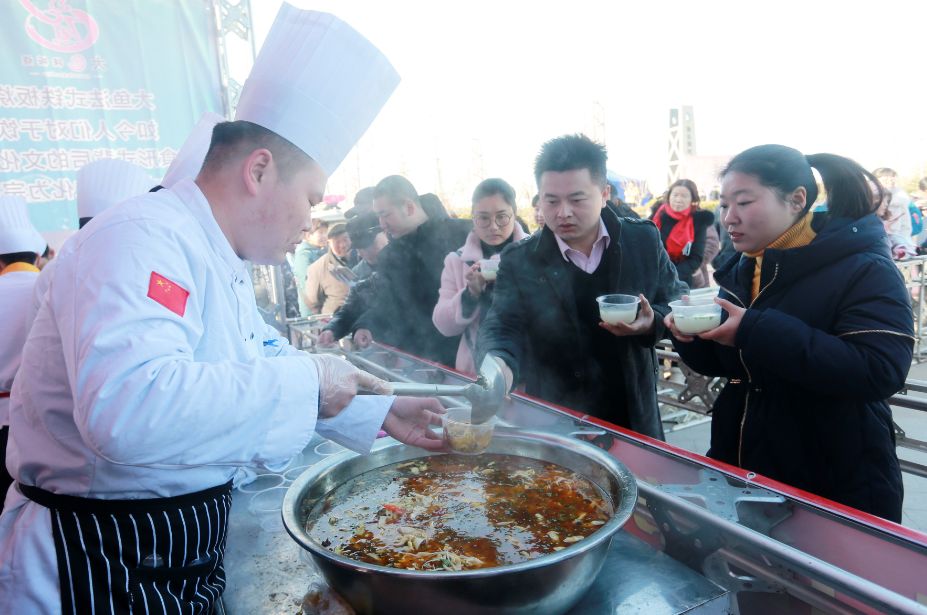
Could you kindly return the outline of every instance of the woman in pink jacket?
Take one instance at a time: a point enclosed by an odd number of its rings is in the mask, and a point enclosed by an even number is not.
[[[490,274],[490,264],[486,263],[485,271],[481,271],[480,260],[498,261],[505,246],[528,236],[516,219],[515,190],[502,179],[493,178],[482,181],[474,191],[471,210],[474,227],[462,248],[446,255],[438,300],[433,313],[433,323],[442,334],[449,337],[461,336],[455,367],[460,371],[471,374],[476,373],[473,357],[479,324],[491,304],[493,282],[486,277],[494,279],[494,268]]]

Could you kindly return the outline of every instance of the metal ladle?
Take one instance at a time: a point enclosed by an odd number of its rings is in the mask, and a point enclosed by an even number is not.
[[[403,396],[424,397],[455,396],[467,398],[471,405],[471,423],[476,424],[484,423],[496,415],[503,403],[507,392],[505,377],[499,365],[492,356],[487,355],[481,365],[477,382],[464,385],[451,385],[420,383],[391,382],[391,394]]]

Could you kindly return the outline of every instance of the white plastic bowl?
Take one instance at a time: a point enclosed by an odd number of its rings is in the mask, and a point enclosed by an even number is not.
[[[701,299],[692,301],[678,300],[669,303],[673,316],[676,328],[682,333],[689,335],[703,333],[715,328],[720,325],[722,310],[721,306],[713,302],[713,296],[711,300]]]
[[[482,259],[479,261],[480,267],[480,273],[486,281],[493,281],[496,279],[499,266],[499,261],[496,259]]]
[[[620,323],[631,323],[636,319],[640,300],[638,296],[621,294],[610,294],[597,297],[600,316],[603,322],[613,325]]]

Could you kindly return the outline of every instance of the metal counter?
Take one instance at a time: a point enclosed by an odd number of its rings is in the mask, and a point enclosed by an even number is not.
[[[667,615],[680,613],[725,614],[730,612],[730,596],[728,592],[682,564],[623,530],[615,536],[603,568],[590,592],[570,613],[588,615],[615,613]],[[230,517],[226,558],[227,587],[223,600],[228,614],[298,614],[314,566],[308,556],[284,531],[278,515],[276,521],[266,515],[256,515],[248,509],[254,494],[235,489]],[[290,468],[308,465],[341,448],[316,437],[300,458],[291,463]],[[280,486],[288,486],[291,481],[284,481]]]
[[[586,416],[514,393],[500,412],[497,429],[532,429],[580,439],[605,450],[625,464],[637,478],[640,495],[637,509],[616,541],[604,572],[598,578],[595,590],[575,612],[634,612],[634,600],[642,600],[644,612],[729,612],[761,615],[831,613],[904,613],[927,615],[927,535],[858,512],[741,469],[730,467]],[[235,492],[226,562],[229,582],[225,597],[229,613],[296,613],[313,567],[281,527],[277,508],[278,533],[266,533],[248,509],[250,495]],[[464,376],[387,347],[375,346],[365,351],[344,353],[360,367],[393,381],[463,384],[472,381]],[[315,440],[296,464],[311,463],[321,440]],[[690,602],[707,587],[724,588],[718,595],[705,590],[703,604]],[[639,558],[630,563],[620,559],[634,553]]]

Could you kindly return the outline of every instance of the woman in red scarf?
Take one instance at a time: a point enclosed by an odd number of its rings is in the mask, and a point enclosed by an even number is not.
[[[714,215],[710,212],[699,209],[699,192],[694,182],[687,179],[680,179],[671,185],[668,191],[665,203],[659,207],[653,217],[653,221],[659,229],[663,244],[670,258],[676,267],[679,279],[693,288],[707,286],[707,281],[700,275],[694,284],[693,276],[700,268],[705,259],[706,239],[708,228],[714,223]]]

